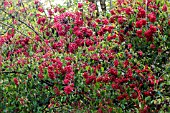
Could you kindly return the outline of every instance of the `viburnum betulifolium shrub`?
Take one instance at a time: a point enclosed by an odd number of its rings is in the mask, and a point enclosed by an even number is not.
[[[11,113],[15,112],[22,113],[30,112],[34,113],[49,112],[62,112],[66,113],[70,112],[103,113],[107,112],[112,113],[145,113],[170,112],[170,35],[170,18],[168,6],[168,2],[158,0],[138,1],[126,0],[122,1],[118,0],[115,7],[96,18],[96,5],[87,1],[82,3],[78,3],[68,9],[61,6],[52,6],[47,9],[44,8],[40,2],[36,0],[25,3],[21,1],[13,2],[5,0],[1,3],[0,10],[0,86],[0,112],[4,112]]]

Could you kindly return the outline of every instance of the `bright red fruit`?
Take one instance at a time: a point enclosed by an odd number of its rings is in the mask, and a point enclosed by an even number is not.
[[[70,94],[73,90],[74,88],[70,86],[65,86],[64,91],[66,94]]]
[[[168,9],[166,4],[164,4],[162,8],[162,11],[166,12],[167,10]]]
[[[121,24],[125,21],[124,18],[120,17],[118,19],[118,23]]]
[[[28,74],[28,78],[31,79],[32,77],[32,75],[30,74]]]
[[[139,56],[142,56],[143,54],[143,52],[142,51],[138,51]]]
[[[69,84],[70,80],[68,79],[64,79],[63,83],[66,85]]]
[[[153,32],[149,29],[150,30],[145,31],[145,33],[144,34],[147,39],[147,41],[152,41]]]
[[[168,25],[170,26],[170,18],[168,21]]]
[[[128,49],[132,48],[132,44],[128,44]]]
[[[43,79],[44,78],[43,74],[39,73],[41,74],[38,74],[39,79]]]
[[[148,17],[150,21],[151,22],[155,22],[156,20],[156,15],[154,13],[150,13],[149,15],[148,13]]]
[[[157,30],[156,26],[153,26],[151,23],[150,28],[150,29],[154,34]]]
[[[141,28],[143,24],[142,20],[138,20],[136,23],[136,27],[139,28]]]
[[[83,4],[82,3],[78,3],[78,8],[82,8]]]
[[[138,10],[139,10],[138,14],[137,14],[139,18],[145,18],[146,14],[145,8],[144,10],[142,7],[139,7]]]
[[[114,62],[115,67],[117,67],[119,65],[119,61],[116,59]]]
[[[17,78],[14,78],[13,80],[16,85],[18,86],[19,84],[19,82]]]
[[[118,75],[118,72],[116,68],[110,68],[109,71],[110,74],[114,75]]]
[[[151,49],[155,49],[155,45],[153,44],[151,44],[150,47]]]
[[[136,35],[139,37],[142,37],[142,29],[136,31]]]

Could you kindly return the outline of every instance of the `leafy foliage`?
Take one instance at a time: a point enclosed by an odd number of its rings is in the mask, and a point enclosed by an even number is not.
[[[170,78],[170,28],[169,10],[164,2],[158,0],[154,1],[148,1],[147,5],[144,1],[126,1],[117,0],[116,7],[106,12],[98,17],[96,17],[96,5],[87,1],[83,3],[78,3],[73,6],[69,10],[65,7],[59,6],[52,6],[48,9],[44,9],[41,3],[36,0],[25,3],[21,1],[17,2],[11,2],[4,0],[0,9],[1,16],[0,25],[2,26],[0,38],[0,111],[3,112],[89,112],[119,112],[139,112],[143,113],[146,112],[150,113],[161,112],[169,112],[170,104],[169,92]]]

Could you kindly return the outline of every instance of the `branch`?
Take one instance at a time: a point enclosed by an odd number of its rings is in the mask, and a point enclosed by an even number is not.
[[[22,1],[23,0],[20,1],[23,7],[26,14],[27,15],[28,15],[25,7]]]
[[[156,65],[155,64],[157,60],[159,55],[157,55],[155,59],[156,60],[154,60],[152,65]],[[163,54],[170,51],[170,49],[168,49],[164,51],[161,53]]]
[[[42,80],[39,82],[44,83],[45,83],[49,86],[53,87],[54,85],[54,83],[49,81],[50,80]]]
[[[23,72],[19,72],[13,71],[9,72],[11,71],[1,71],[0,73],[3,74],[4,73],[11,74],[12,73],[17,74],[21,74],[25,75],[25,73]]]
[[[20,22],[21,23],[25,25],[29,28],[35,33],[42,39],[42,35],[41,37],[40,35],[34,28],[30,26],[26,23],[20,19],[16,19],[15,16],[12,16],[9,14],[3,9],[2,10],[3,12],[7,14],[12,18],[14,18]]]
[[[23,21],[19,19],[18,21],[23,24],[25,25],[38,35],[40,37],[41,37],[42,40],[42,36],[40,36],[38,32],[34,30],[36,29],[33,28]]]
[[[21,23],[25,25],[35,33],[43,40],[43,38],[34,28],[30,26],[26,23],[20,19],[15,19],[17,20]],[[17,16],[12,16],[5,11],[4,9],[0,9],[1,10],[5,13],[9,15],[11,18],[15,18]],[[50,45],[47,44],[51,49],[54,53],[55,52]],[[21,33],[20,31],[19,33]],[[24,36],[25,36],[25,35],[24,34]]]
[[[16,29],[12,26],[4,23],[0,21],[0,24],[2,24],[11,28],[14,28],[16,31],[17,32],[24,36],[28,37],[30,36],[28,36]]]

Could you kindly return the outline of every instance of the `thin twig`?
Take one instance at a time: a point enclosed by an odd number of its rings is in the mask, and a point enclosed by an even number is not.
[[[35,33],[42,39],[44,38],[34,29],[34,28],[30,26],[26,23],[20,19],[15,19],[17,20],[21,23],[25,25],[29,28]],[[13,17],[7,13],[3,8],[2,11],[7,14],[12,18],[16,18],[14,17]],[[51,49],[54,53],[55,52],[51,46],[47,44]]]
[[[21,74],[25,75],[27,73],[22,72],[10,71],[12,72],[8,71],[2,71],[0,72],[1,74],[8,73],[6,74],[10,73],[17,74]]]
[[[26,14],[27,16],[28,14],[24,5],[22,1],[23,0],[20,1],[23,7]]]
[[[146,6],[145,9],[147,15],[147,11],[148,7],[147,9],[148,5],[147,7],[148,1],[149,0],[146,0],[145,3]],[[146,15],[146,19],[147,21],[147,17]]]
[[[28,24],[21,20],[21,19],[15,19],[18,20],[21,23],[27,26],[29,28],[34,32],[42,39],[42,36],[39,35],[39,33],[33,27],[29,26]],[[8,14],[5,10],[2,9],[3,12],[9,15],[11,18],[13,18],[12,16]],[[15,18],[15,17],[14,17]]]
[[[16,32],[20,33],[20,34],[25,36],[28,37],[30,37],[21,32],[17,30],[13,27],[10,25],[6,24],[2,22],[0,22],[0,24],[2,24],[11,28],[13,28],[17,31]]]
[[[18,21],[23,24],[25,25],[33,31],[42,39],[42,35],[41,37],[38,32],[33,28],[23,21],[19,19]]]

